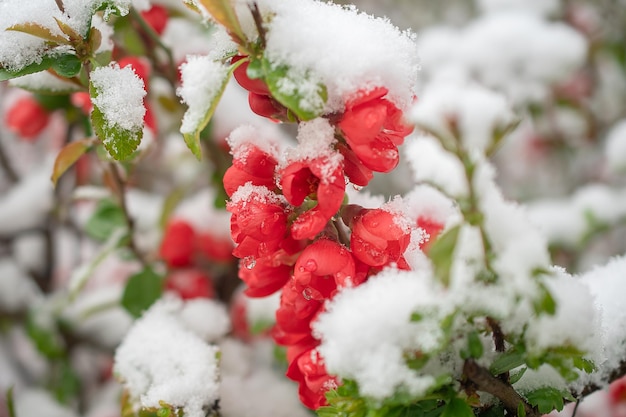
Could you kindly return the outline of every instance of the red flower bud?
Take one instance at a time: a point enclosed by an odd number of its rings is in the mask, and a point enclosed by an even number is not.
[[[274,156],[263,151],[256,146],[249,144],[244,150],[239,149],[233,161],[233,165],[230,166],[225,173],[223,179],[224,188],[229,198],[241,186],[249,182],[258,186],[265,186],[269,189],[275,188],[274,173],[277,162]]]
[[[152,5],[152,7],[148,10],[140,12],[143,18],[154,30],[157,34],[161,35],[164,31],[166,26],[169,19],[169,15],[167,9],[159,5]]]
[[[182,220],[175,220],[168,223],[165,230],[163,239],[160,248],[160,257],[171,267],[183,267],[191,265],[193,260],[195,243],[195,231],[188,223]]]
[[[257,94],[257,95],[268,96],[270,95],[270,91],[265,83],[262,79],[253,79],[249,78],[247,74],[247,70],[249,65],[249,61],[246,61],[239,66],[233,73],[233,75],[237,82],[245,89],[250,92]],[[232,58],[231,63],[233,64],[243,59],[247,58],[247,56],[237,55]]]
[[[49,120],[49,114],[41,104],[31,96],[26,96],[17,100],[7,112],[5,115],[5,123],[10,130],[14,132],[23,139],[30,141],[34,140],[48,124]]]

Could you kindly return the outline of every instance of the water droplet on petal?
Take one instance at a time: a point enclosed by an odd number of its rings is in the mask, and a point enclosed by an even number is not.
[[[312,259],[310,259],[306,261],[304,266],[305,270],[309,272],[313,272],[317,270],[318,267],[316,261]]]
[[[252,256],[248,256],[244,258],[243,259],[243,265],[246,269],[250,270],[254,268],[256,264],[256,259]]]
[[[307,300],[311,300],[312,298],[312,291],[311,289],[307,287],[302,292],[303,297]]]

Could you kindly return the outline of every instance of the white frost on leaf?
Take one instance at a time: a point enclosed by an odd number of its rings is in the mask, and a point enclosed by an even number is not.
[[[111,128],[117,128],[133,132],[143,129],[143,120],[146,111],[143,102],[146,93],[144,84],[131,67],[120,68],[116,63],[110,66],[97,68],[91,73],[90,81],[95,91],[92,97],[93,105],[102,112],[106,124]]]
[[[134,401],[147,408],[161,408],[159,402],[162,401],[174,407],[181,407],[187,417],[203,417],[206,409],[210,407],[218,397],[219,381],[218,359],[219,353],[218,347],[206,343],[202,338],[187,327],[180,316],[181,304],[179,300],[162,300],[153,305],[142,317],[135,322],[116,352],[114,371],[121,380]]]
[[[228,75],[228,67],[220,63],[213,60],[207,56],[189,56],[187,62],[180,67],[182,80],[182,86],[177,89],[177,94],[188,107],[185,113],[180,130],[181,133],[188,134],[195,132],[203,120],[221,89]]]

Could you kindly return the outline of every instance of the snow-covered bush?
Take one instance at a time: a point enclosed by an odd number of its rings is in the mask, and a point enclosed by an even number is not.
[[[226,416],[323,416],[455,416],[626,415],[626,311],[622,301],[626,288],[626,106],[626,71],[623,32],[601,22],[609,10],[603,2],[512,1],[360,2],[374,14],[320,0],[5,0],[0,3],[0,405],[0,416]],[[401,16],[416,26],[403,31],[375,13]]]

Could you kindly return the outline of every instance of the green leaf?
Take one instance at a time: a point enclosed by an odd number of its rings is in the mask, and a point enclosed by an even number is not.
[[[525,356],[523,353],[516,350],[511,350],[501,354],[490,366],[490,372],[494,375],[498,375],[507,372],[524,364],[525,362]]]
[[[96,240],[101,241],[107,240],[116,229],[126,227],[126,220],[122,208],[111,199],[102,199],[99,202],[94,212],[85,225],[85,231],[88,235]]]
[[[57,156],[54,163],[53,171],[51,179],[55,187],[59,179],[76,161],[90,149],[93,144],[93,139],[84,139],[72,142],[63,147]]]
[[[527,370],[529,368],[525,367],[522,367],[518,370],[510,373],[509,382],[510,384],[514,384],[520,380]]]
[[[59,75],[67,78],[71,78],[77,75],[80,71],[82,67],[82,63],[75,55],[69,54],[65,54],[55,58],[54,64],[52,65],[52,69]]]
[[[56,364],[57,367],[54,372],[50,386],[55,397],[61,404],[68,404],[75,399],[81,388],[81,382],[75,371],[72,368],[68,360],[63,360]]]
[[[547,414],[554,410],[560,411],[564,408],[564,403],[563,399],[566,394],[555,388],[551,387],[543,387],[525,394],[527,400],[532,406],[536,407],[541,414]]]
[[[26,324],[26,328],[27,334],[39,352],[48,359],[57,359],[63,357],[65,350],[62,340],[59,335],[57,327],[48,328],[40,325],[37,319],[38,312],[34,311],[28,314]]]
[[[582,370],[587,373],[590,373],[596,370],[596,367],[593,361],[580,357],[576,357],[574,358],[573,359],[573,365],[578,369]]]
[[[147,268],[142,271],[130,277],[126,285],[121,302],[123,307],[134,317],[138,317],[154,303],[162,294],[164,281],[162,276],[158,275],[151,268]]]
[[[443,285],[448,286],[450,282],[450,273],[452,265],[453,254],[456,247],[461,227],[457,225],[439,236],[432,244],[429,249],[428,255],[432,262],[435,270],[435,276]]]
[[[484,348],[481,339],[476,331],[472,331],[468,336],[467,342],[468,344],[466,349],[462,350],[461,354],[463,359],[473,358],[478,359],[483,355],[483,350]]]
[[[34,73],[40,72],[49,68],[54,64],[55,58],[50,56],[46,56],[39,62],[35,62],[28,65],[20,69],[15,71],[0,67],[0,81],[4,81],[26,75]]]
[[[523,402],[521,402],[518,404],[517,411],[517,416],[520,417],[525,417],[526,415],[526,411],[525,406]]]
[[[544,284],[540,283],[539,286],[539,294],[538,298],[534,302],[534,309],[536,314],[539,315],[546,314],[550,315],[554,315],[556,311],[556,302]]]
[[[8,414],[9,417],[16,417],[14,401],[14,386],[10,386],[7,391],[6,390],[6,396],[5,394],[6,399]]]
[[[463,400],[458,398],[452,398],[446,405],[440,417],[475,417],[471,407]]]
[[[143,134],[143,129],[131,130],[127,130],[122,128],[115,124],[111,124],[106,121],[104,115],[98,107],[94,106],[91,116],[92,124],[96,135],[101,139],[104,146],[110,155],[119,162],[130,158],[138,147],[141,141]]]
[[[245,45],[247,42],[246,37],[241,27],[234,8],[230,0],[197,0],[211,15],[216,21],[226,28],[229,34],[238,44]]]
[[[264,58],[262,61],[262,66],[264,73],[263,78],[269,89],[272,97],[296,115],[299,120],[304,121],[311,120],[319,116],[323,111],[327,98],[327,91],[325,85],[319,83],[315,83],[305,74],[297,78],[289,71],[289,67],[285,65],[272,66],[270,62]]]
[[[200,141],[201,133],[209,123],[216,109],[234,70],[241,64],[241,60],[234,65],[230,67],[219,88],[212,100],[209,107],[200,122],[195,128],[193,132],[183,134],[184,140],[188,147],[197,159],[201,161],[202,151]]]

